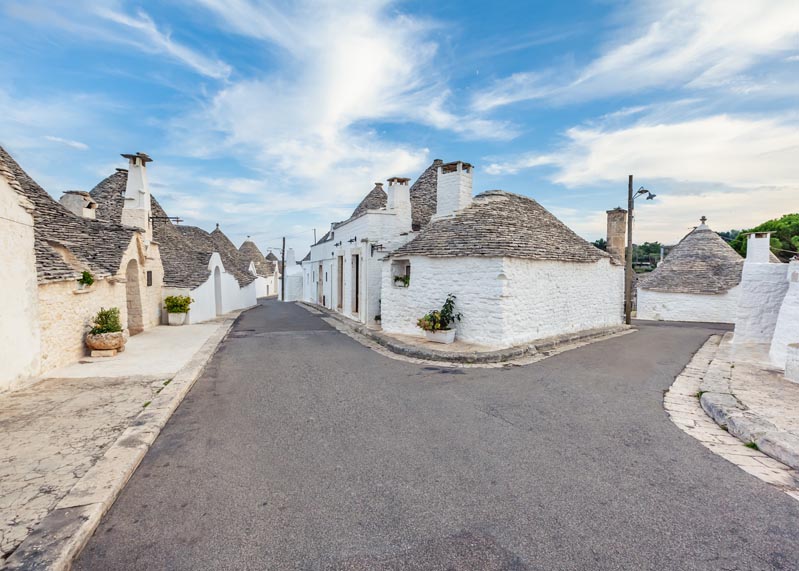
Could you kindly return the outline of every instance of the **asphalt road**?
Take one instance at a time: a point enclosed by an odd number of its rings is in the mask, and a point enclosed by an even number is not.
[[[711,453],[668,421],[662,406],[663,392],[713,330],[701,327],[642,326],[639,332],[589,345],[522,368],[450,370],[396,361],[371,352],[296,305],[268,302],[245,314],[164,430],[76,563],[77,570],[177,569],[496,570],[540,570],[799,569],[799,503]]]

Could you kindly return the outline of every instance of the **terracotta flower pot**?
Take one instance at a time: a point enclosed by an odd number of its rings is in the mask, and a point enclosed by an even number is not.
[[[92,350],[120,350],[124,345],[126,340],[123,332],[115,332],[96,334],[87,333],[86,338],[86,345]]]

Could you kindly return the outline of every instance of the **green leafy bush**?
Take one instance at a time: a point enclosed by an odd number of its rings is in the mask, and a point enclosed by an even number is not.
[[[461,314],[454,311],[455,295],[449,294],[441,309],[431,311],[417,321],[417,325],[423,330],[432,332],[439,331],[449,330],[452,323],[461,319]]]
[[[395,285],[402,287],[408,287],[410,282],[410,276],[406,275],[405,276],[401,276],[397,275],[399,276],[394,276],[394,281]]]
[[[190,305],[194,300],[188,296],[169,296],[165,298],[164,302],[168,313],[188,313]]]
[[[90,286],[95,282],[93,275],[88,271],[83,271],[81,277],[77,280],[79,284],[82,284],[86,286]]]
[[[747,233],[758,232],[772,232],[770,246],[773,253],[783,261],[788,261],[799,252],[799,213],[785,214],[780,218],[767,221],[753,228],[742,231],[729,243],[741,256],[746,256]]]
[[[120,320],[119,308],[114,307],[108,309],[102,308],[99,310],[93,321],[90,333],[95,335],[105,333],[118,332],[122,331]]]

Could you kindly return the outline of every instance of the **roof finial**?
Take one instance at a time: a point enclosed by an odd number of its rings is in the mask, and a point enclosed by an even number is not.
[[[216,223],[216,229],[219,230],[219,223]]]
[[[701,224],[705,224],[707,220],[707,217],[703,215],[700,219]]]

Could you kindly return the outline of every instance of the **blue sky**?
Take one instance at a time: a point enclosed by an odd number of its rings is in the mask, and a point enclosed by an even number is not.
[[[210,230],[217,221],[237,245],[249,234],[264,249],[278,245],[283,234],[302,257],[317,230],[345,217],[375,182],[395,175],[415,177],[435,158],[473,162],[476,190],[499,188],[532,196],[589,240],[604,235],[604,210],[625,204],[627,174],[659,195],[637,211],[636,239],[675,242],[705,214],[716,230],[745,227],[799,208],[799,1],[733,0],[694,2],[421,2],[276,2],[249,0],[166,0],[150,2],[74,0],[68,4],[41,0],[5,0],[0,7],[0,141],[54,197],[66,189],[89,189],[125,162],[118,153],[144,151],[156,159],[149,168],[152,190],[170,214]]]

